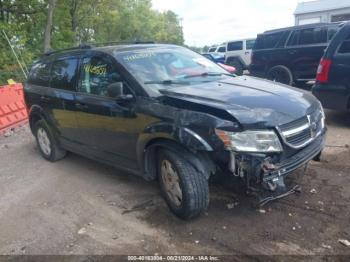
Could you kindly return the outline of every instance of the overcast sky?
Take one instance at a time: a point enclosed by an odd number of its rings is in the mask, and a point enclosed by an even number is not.
[[[161,11],[172,10],[180,16],[184,29],[185,41],[187,45],[201,46],[214,44],[236,39],[250,37],[255,37],[257,33],[271,29],[294,25],[294,18],[293,14],[297,4],[300,0],[152,0],[154,8]]]

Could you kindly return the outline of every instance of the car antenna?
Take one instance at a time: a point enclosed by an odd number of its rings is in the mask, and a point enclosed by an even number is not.
[[[17,61],[17,62],[21,69],[23,73],[23,74],[27,80],[27,74],[24,69],[22,64],[21,64],[17,55],[5,31],[3,30],[2,29],[3,34],[9,45]],[[23,61],[26,70],[27,70],[28,73],[28,70],[24,62]]]

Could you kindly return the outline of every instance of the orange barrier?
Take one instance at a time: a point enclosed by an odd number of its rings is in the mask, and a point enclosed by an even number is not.
[[[20,126],[28,122],[28,115],[24,99],[23,87],[22,84],[14,84],[12,85],[0,86],[0,135],[2,135],[6,130]]]

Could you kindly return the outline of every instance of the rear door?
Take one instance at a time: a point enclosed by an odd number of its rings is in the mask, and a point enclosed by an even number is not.
[[[288,41],[286,49],[288,54],[288,61],[290,61],[290,69],[292,70],[295,81],[305,81],[314,80],[316,76],[316,73],[319,62],[324,53],[327,46],[327,32],[326,27],[311,27],[293,31]]]
[[[78,73],[78,64],[79,60],[78,57],[70,56],[68,57],[62,57],[52,62],[51,69],[51,73],[50,88],[47,97],[50,108],[51,115],[60,134],[61,140],[63,144],[70,148],[78,146],[80,138],[80,132],[77,125],[76,117],[75,96]]]
[[[243,41],[235,41],[231,42],[228,42],[227,47],[227,58],[234,57],[241,57],[241,55],[244,51],[244,46]],[[245,59],[244,62],[245,64]],[[242,58],[243,60],[243,57]]]
[[[244,53],[242,53],[242,58],[247,66],[249,66],[251,62],[251,56],[253,47],[255,43],[255,39],[251,39],[249,40],[245,40],[244,43]]]
[[[69,143],[77,142],[79,135],[75,115],[75,108],[74,95],[77,78],[76,74],[78,62],[78,57],[71,57],[69,58],[61,58],[57,60],[49,62],[41,62],[36,64],[32,67],[30,76],[26,88],[26,92],[28,95],[28,100],[33,100],[32,104],[39,104],[43,110],[45,117],[49,124],[60,137],[61,142],[71,142]]]

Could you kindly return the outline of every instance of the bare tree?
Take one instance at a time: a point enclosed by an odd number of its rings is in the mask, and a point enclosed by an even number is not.
[[[50,48],[51,36],[51,32],[53,20],[53,14],[57,0],[49,0],[48,10],[47,17],[47,21],[44,38],[44,52],[47,52]]]

